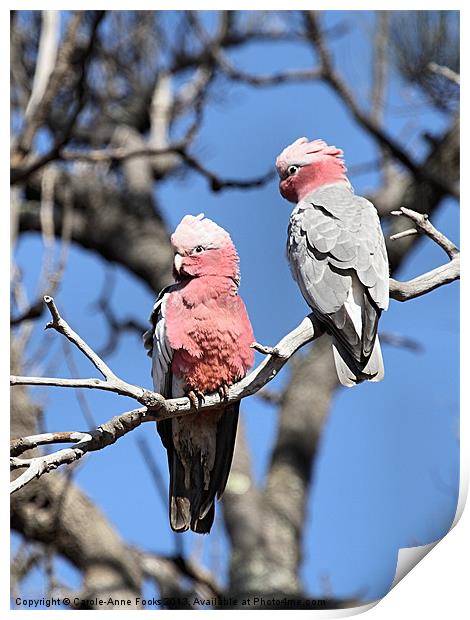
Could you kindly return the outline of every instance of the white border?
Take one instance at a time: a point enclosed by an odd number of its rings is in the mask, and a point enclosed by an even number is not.
[[[467,394],[462,388],[461,427],[461,474],[459,504],[452,529],[445,537],[445,543],[428,545],[426,549],[409,549],[400,551],[397,567],[397,578],[391,591],[380,601],[354,609],[333,611],[317,611],[314,617],[342,617],[351,616],[369,610],[369,618],[385,620],[405,614],[410,617],[428,615],[443,617],[461,617],[463,608],[468,608],[468,577],[470,566],[468,550],[470,546],[470,522],[469,511],[463,512],[467,494],[469,465],[468,442],[469,432]],[[158,3],[139,2],[133,9],[148,9],[181,10],[190,8],[201,10],[221,9],[254,10],[259,9],[284,10],[286,5],[279,2],[261,3],[239,1],[235,3],[200,2],[196,3],[163,0]],[[442,2],[415,2],[411,8],[408,2],[340,2],[334,3],[317,1],[314,8],[319,10],[420,9],[443,9]],[[9,563],[7,554],[3,554],[2,575],[2,607],[20,620],[29,616],[25,610],[9,610]],[[9,274],[9,229],[4,222],[0,232],[5,237],[0,245],[1,259],[1,272],[6,286],[3,290],[8,290]],[[6,94],[2,101],[3,111],[1,117],[4,128],[4,171],[9,170],[8,135],[9,104]],[[54,2],[42,2],[40,8],[36,2],[12,2],[8,9],[54,9],[65,10],[64,3]],[[4,347],[8,341],[8,303],[0,305],[1,326],[5,330]],[[462,10],[462,32],[467,32],[467,9],[462,9],[463,3],[453,2],[447,9]],[[129,4],[116,0],[112,2],[101,2],[99,8],[106,9],[129,9]],[[5,48],[9,37],[8,26],[9,18],[5,10],[1,26]],[[4,86],[9,82],[9,63],[4,62],[0,67]],[[2,187],[4,210],[9,203],[9,188],[6,178]],[[468,209],[462,210],[462,230],[464,234],[469,230]],[[405,568],[414,566],[419,561],[420,566],[409,579],[400,580],[408,572]],[[469,340],[465,313],[462,325],[462,342]],[[467,309],[468,292],[464,281],[461,309]],[[312,8],[312,1],[300,1],[294,4],[296,9]],[[2,533],[8,532],[8,509],[4,509]],[[7,356],[1,356],[2,377],[6,375],[8,370]],[[462,355],[461,378],[467,377],[468,364]],[[8,481],[7,468],[3,468],[5,498]],[[465,102],[465,81],[466,65],[463,71],[462,98]],[[173,616],[185,613],[180,611],[160,611]],[[217,615],[234,614],[238,611],[215,611]],[[68,9],[89,7],[66,3]],[[462,133],[467,130],[464,113],[462,120]],[[310,618],[313,611],[300,611],[295,614],[308,614]],[[466,192],[464,187],[462,204],[468,206],[465,196]],[[430,558],[419,560],[431,550]],[[463,169],[468,169],[468,163],[464,158]],[[53,614],[59,618],[66,611]],[[465,250],[461,259],[465,266]],[[258,615],[272,612],[256,611]],[[2,385],[7,393],[6,380]],[[9,402],[6,394],[3,403]],[[118,610],[115,614],[126,613]],[[5,440],[5,450],[9,449]]]

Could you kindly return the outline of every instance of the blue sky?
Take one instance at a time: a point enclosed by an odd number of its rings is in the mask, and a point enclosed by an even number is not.
[[[458,495],[459,440],[458,426],[459,283],[454,283],[419,299],[402,304],[394,301],[381,320],[381,330],[415,339],[423,346],[420,353],[384,345],[386,377],[382,383],[337,390],[322,439],[306,520],[302,576],[307,593],[320,596],[328,590],[333,596],[369,599],[384,595],[393,581],[398,548],[431,542],[444,535],[452,522]],[[208,108],[194,153],[209,167],[223,176],[246,178],[266,172],[281,149],[299,136],[323,139],[344,149],[347,166],[369,161],[376,156],[376,145],[356,126],[340,101],[323,84],[311,83],[254,89],[239,85],[219,90],[217,100]],[[299,323],[308,310],[289,273],[285,255],[285,240],[290,207],[279,195],[276,180],[260,189],[212,194],[205,181],[191,172],[184,179],[170,178],[155,187],[156,200],[171,231],[185,214],[203,212],[229,231],[240,253],[242,280],[240,292],[246,303],[258,342],[273,344]],[[100,507],[128,542],[162,553],[174,552],[174,540],[167,521],[167,508],[158,497],[135,440],[143,436],[155,448],[155,457],[166,477],[166,456],[152,425],[146,424],[114,445],[83,460],[74,479]],[[106,343],[106,323],[92,307],[111,268],[89,252],[73,247],[57,302],[67,319],[92,346],[98,348]],[[402,141],[417,158],[424,152],[423,128],[437,133],[445,127],[446,118],[430,110],[415,92],[393,75],[386,108],[386,129]],[[328,25],[347,20],[351,27],[346,35],[334,43],[335,62],[362,102],[367,103],[370,71],[368,42],[374,19],[369,13],[333,12],[325,16]],[[253,456],[256,478],[262,482],[276,431],[277,415],[273,407],[252,396],[241,404]],[[252,45],[229,55],[237,65],[253,73],[312,65],[311,51],[296,44]],[[74,392],[50,388],[33,392],[46,404],[46,425],[48,430],[74,430],[86,427]],[[150,386],[150,362],[135,335],[124,335],[117,350],[107,360],[115,372],[130,382]],[[152,306],[152,292],[116,267],[116,287],[112,301],[117,316],[146,319]],[[214,532],[200,543],[190,534],[183,536],[184,546],[222,576],[228,547],[221,528],[221,505]],[[48,343],[31,374],[52,374],[68,376],[60,335],[37,330],[30,351]],[[426,238],[413,250],[397,277],[406,280],[446,261],[445,253]],[[33,297],[43,248],[37,235],[24,235],[19,244],[16,258]],[[98,424],[134,406],[134,402],[109,394],[88,391],[85,396]],[[435,225],[458,244],[459,207],[449,199],[432,219]],[[357,194],[365,194],[380,183],[374,172],[351,178]],[[42,577],[36,570],[26,584],[29,592],[41,593]],[[89,364],[75,351],[74,359],[83,377],[94,374]],[[78,575],[62,561],[59,568],[74,585]],[[287,368],[271,385],[279,389],[289,377]]]

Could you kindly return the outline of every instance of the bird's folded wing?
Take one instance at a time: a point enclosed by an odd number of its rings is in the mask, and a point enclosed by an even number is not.
[[[166,318],[165,316],[166,304],[169,294],[174,290],[174,286],[168,286],[161,291],[156,300],[151,313],[150,318],[151,328],[143,335],[144,345],[152,359],[152,374],[154,390],[167,398],[172,396],[171,379],[171,364],[173,356],[173,351],[168,340],[166,330]]]
[[[314,191],[294,211],[290,221],[288,251],[293,274],[310,306],[324,316],[334,330],[342,334],[346,344],[357,354],[367,354],[373,345],[375,337],[377,319],[380,312],[388,307],[389,276],[386,250],[377,212],[372,204],[365,199],[354,195],[349,189],[332,188]],[[358,308],[362,325],[358,330],[353,308],[359,294],[363,296]]]

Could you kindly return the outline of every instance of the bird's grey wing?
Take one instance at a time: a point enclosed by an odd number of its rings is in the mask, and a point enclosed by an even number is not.
[[[358,273],[358,277],[367,288],[372,299],[381,310],[387,310],[389,305],[389,267],[388,258],[384,236],[382,231],[378,214],[373,204],[361,197],[364,206],[361,212],[361,226],[358,232],[359,238],[364,243],[359,245],[359,248],[367,248],[367,256],[363,256],[360,265],[361,269]]]
[[[363,198],[355,196],[348,188],[333,187],[312,193],[295,209],[291,217],[289,229],[288,254],[292,272],[308,304],[336,335],[351,354],[359,361],[370,355],[375,339],[378,318],[382,309],[388,306],[388,265],[383,237],[377,213],[373,205]]]

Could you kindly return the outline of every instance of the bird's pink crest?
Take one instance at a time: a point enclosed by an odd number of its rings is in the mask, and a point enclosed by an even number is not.
[[[223,247],[228,245],[232,246],[233,244],[229,233],[210,219],[205,217],[203,213],[196,216],[188,215],[184,216],[180,223],[175,230],[171,237],[171,242],[174,247],[179,250],[190,250],[199,245],[207,247]]]
[[[305,137],[298,139],[282,151],[276,160],[276,168],[281,176],[289,166],[293,164],[298,165],[308,165],[316,162],[321,156],[330,156],[340,159],[342,165],[344,166],[342,159],[343,155],[343,151],[335,146],[331,146],[321,139],[310,141]]]

